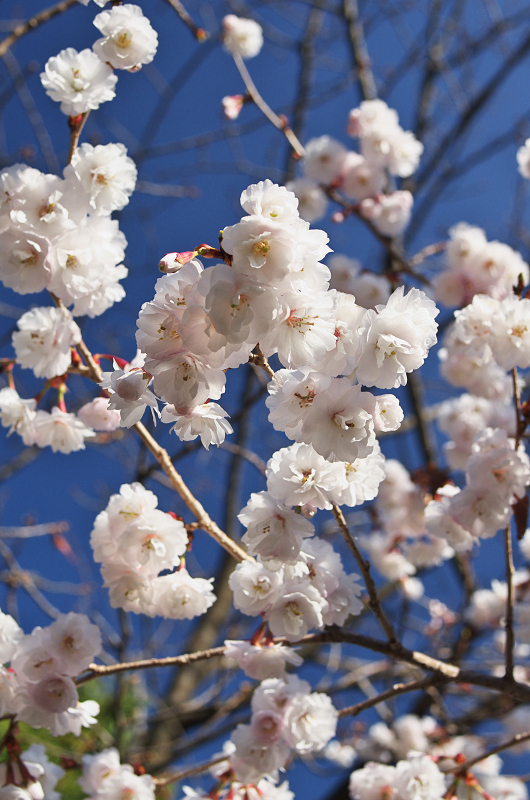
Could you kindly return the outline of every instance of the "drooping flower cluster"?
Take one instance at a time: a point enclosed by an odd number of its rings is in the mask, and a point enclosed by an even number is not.
[[[434,286],[436,299],[448,306],[464,306],[471,302],[476,294],[484,294],[501,301],[512,294],[513,287],[517,285],[519,276],[522,275],[524,285],[528,283],[530,275],[528,266],[519,253],[507,245],[497,241],[488,242],[482,229],[462,222],[450,229],[446,253],[447,269],[435,277]]]
[[[339,188],[346,198],[357,201],[360,214],[372,223],[383,236],[394,237],[402,233],[409,221],[413,203],[412,194],[407,190],[385,191],[388,176],[409,177],[416,170],[424,147],[410,131],[404,131],[399,124],[397,112],[381,100],[367,100],[349,113],[348,133],[359,140],[361,152],[349,151],[339,142],[328,135],[310,140],[307,144],[303,163],[304,177],[291,182],[288,186],[299,198],[301,216],[310,221],[318,220],[325,212],[327,203],[325,189],[330,187]]]
[[[101,572],[109,592],[111,606],[151,616],[162,616],[173,619],[190,619],[205,612],[216,601],[212,589],[212,579],[192,578],[180,560],[186,550],[188,539],[186,529],[181,521],[157,508],[158,501],[155,495],[138,483],[122,485],[119,494],[112,495],[106,508],[97,516],[90,539],[96,561],[102,564]]]
[[[114,748],[108,748],[95,755],[83,755],[82,760],[82,774],[78,781],[79,785],[91,800],[111,800],[118,797],[129,798],[136,800],[155,800],[155,782],[151,775],[137,775],[130,764],[121,764],[118,751]]]
[[[254,692],[251,703],[252,715],[250,725],[238,725],[231,738],[235,750],[229,759],[237,780],[244,784],[256,783],[266,777],[274,781],[279,780],[279,773],[293,749],[298,755],[321,751],[335,735],[338,715],[329,697],[321,693],[311,693],[309,684],[295,676],[290,676],[285,680],[271,678],[264,681]]]
[[[122,263],[127,242],[116,221],[109,216],[112,211],[123,208],[135,186],[136,170],[123,145],[108,144],[95,147],[85,144],[75,152],[71,163],[64,171],[64,180],[54,175],[46,175],[33,168],[19,164],[9,168],[0,175],[3,195],[0,231],[0,278],[4,285],[23,295],[48,289],[77,315],[98,316],[125,296],[119,281],[127,276],[127,270]]]
[[[56,737],[70,732],[80,736],[81,727],[87,727],[97,721],[93,718],[100,712],[98,704],[91,700],[80,702],[73,678],[87,668],[101,649],[101,636],[98,628],[84,615],[71,612],[66,615],[61,615],[47,628],[36,627],[31,634],[25,635],[13,618],[0,612],[0,664],[10,663],[10,667],[0,666],[0,717],[11,713],[19,720],[34,726],[48,729]]]
[[[530,461],[522,445],[516,451],[514,439],[509,439],[505,430],[487,428],[477,435],[472,446],[472,453],[466,465],[466,486],[461,492],[455,487],[445,487],[445,491],[439,491],[440,499],[431,501],[428,505],[425,512],[427,526],[430,532],[447,540],[451,546],[458,550],[469,550],[477,538],[490,538],[501,528],[507,526],[512,514],[512,504],[525,495],[526,487],[530,482]]]
[[[256,562],[245,561],[237,565],[229,580],[230,586],[234,594],[234,606],[249,616],[261,615],[268,623],[274,636],[284,636],[291,642],[299,640],[311,629],[333,624],[342,624],[350,614],[359,614],[363,606],[359,598],[361,588],[356,581],[358,576],[345,573],[341,559],[330,544],[320,539],[310,540],[304,539],[296,560],[292,559],[284,565],[283,560],[264,562],[260,559]]]
[[[455,323],[448,329],[443,347],[439,354],[442,361],[441,373],[451,384],[465,387],[470,393],[490,399],[500,399],[511,396],[511,378],[505,373],[516,367],[527,369],[530,365],[530,299],[520,298],[513,293],[501,300],[482,294],[475,295],[471,303],[455,313]]]
[[[88,49],[78,52],[73,48],[69,47],[49,59],[41,76],[42,85],[52,100],[61,103],[61,111],[72,118],[98,108],[100,104],[114,98],[117,78],[112,69],[125,69],[133,72],[152,61],[157,50],[158,36],[139,6],[131,4],[121,4],[108,11],[103,11],[96,16],[93,23],[104,36],[94,43],[92,50]]]

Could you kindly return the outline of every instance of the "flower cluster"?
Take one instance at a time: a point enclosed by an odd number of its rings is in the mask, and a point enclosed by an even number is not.
[[[234,606],[249,616],[261,615],[268,623],[272,634],[285,637],[290,641],[297,641],[313,628],[321,628],[325,625],[342,624],[350,614],[359,614],[363,606],[359,598],[361,588],[356,581],[358,576],[345,573],[340,557],[330,544],[320,539],[310,540],[305,539],[296,561],[291,565],[282,561],[253,562],[245,561],[237,565],[229,580],[230,586],[234,594]]]
[[[394,237],[402,233],[409,221],[413,203],[412,194],[407,190],[385,191],[389,175],[404,178],[409,177],[416,170],[424,147],[410,131],[404,131],[399,124],[397,112],[381,100],[367,100],[349,114],[348,133],[359,140],[361,152],[349,151],[339,142],[328,135],[310,140],[307,144],[303,163],[304,177],[291,182],[288,186],[299,198],[301,216],[310,221],[318,220],[326,211],[326,191],[329,187],[338,188],[350,200],[357,201],[360,214],[372,224],[383,236]]]
[[[253,694],[251,705],[252,717],[249,725],[239,724],[230,738],[235,748],[229,759],[236,779],[244,784],[256,783],[265,776],[274,781],[278,780],[279,774],[292,750],[301,755],[321,751],[335,735],[338,715],[329,697],[321,693],[311,693],[309,684],[295,676],[290,676],[285,680],[272,678],[263,681]]]
[[[484,294],[501,301],[512,294],[513,287],[517,285],[519,277],[522,274],[524,285],[528,283],[530,275],[528,266],[523,260],[520,254],[507,245],[497,241],[488,242],[482,229],[462,222],[450,229],[446,252],[447,269],[435,277],[434,286],[436,299],[447,306],[464,306],[471,302],[475,294]]]
[[[155,800],[155,781],[150,775],[137,775],[130,764],[121,764],[118,751],[114,748],[108,748],[95,755],[83,755],[82,760],[82,774],[78,781],[79,785],[91,800],[109,800],[120,797],[138,800]]]
[[[399,461],[389,458],[384,465],[385,478],[380,486],[375,505],[377,529],[361,538],[361,544],[369,555],[371,562],[381,574],[391,581],[402,581],[405,593],[412,598],[416,598],[422,594],[423,588],[419,579],[410,577],[419,569],[439,565],[454,554],[452,548],[448,546],[446,541],[431,533],[427,528],[425,518],[425,503],[427,498],[417,483],[413,482],[409,473]]]
[[[98,316],[124,297],[125,293],[119,281],[127,276],[127,270],[122,263],[127,242],[116,221],[110,218],[110,212],[123,208],[135,186],[136,170],[123,145],[114,144],[93,146],[85,144],[75,152],[70,165],[64,169],[64,180],[57,176],[44,174],[33,168],[18,163],[0,174],[4,197],[0,214],[0,278],[4,285],[21,294],[34,293],[47,289],[72,309],[74,315]]]
[[[69,732],[79,736],[82,727],[87,727],[97,721],[93,718],[100,712],[98,704],[91,700],[80,702],[73,678],[87,668],[101,649],[101,636],[98,628],[90,622],[85,615],[74,613],[59,616],[48,628],[35,627],[31,634],[25,635],[13,618],[0,612],[0,661],[3,665],[10,661],[10,668],[0,667],[0,716],[12,714],[19,720],[34,726],[48,729],[55,737]]]
[[[58,781],[64,776],[65,772],[62,768],[48,759],[44,746],[39,744],[33,744],[18,756],[11,751],[8,761],[0,763],[0,797],[4,800],[49,800],[61,800],[61,795],[55,788]]]
[[[430,756],[412,752],[406,760],[399,761],[395,767],[374,762],[369,762],[361,769],[354,771],[351,776],[349,786],[351,800],[418,800],[442,800],[446,791],[445,775]]]
[[[138,5],[121,4],[108,11],[103,11],[96,16],[93,23],[103,36],[94,43],[92,50],[86,49],[79,52],[70,47],[49,59],[41,76],[42,85],[52,100],[61,103],[61,111],[72,118],[98,108],[101,103],[114,99],[117,78],[112,69],[136,71],[153,60],[158,44],[158,36]]]
[[[191,578],[181,559],[189,542],[186,529],[181,521],[157,508],[158,501],[155,495],[138,483],[122,485],[119,494],[112,495],[106,508],[96,518],[90,541],[96,562],[101,563],[104,584],[109,590],[111,606],[151,616],[162,616],[173,619],[190,619],[205,612],[216,601],[212,589],[213,579]]]
[[[430,532],[447,540],[455,550],[469,550],[477,538],[489,538],[508,524],[512,514],[512,504],[526,495],[526,486],[530,484],[530,461],[522,445],[516,451],[514,439],[509,439],[505,430],[488,428],[476,435],[472,447],[472,453],[466,465],[466,486],[461,492],[455,486],[447,486],[438,491],[440,498],[428,504],[425,511],[426,523]]]

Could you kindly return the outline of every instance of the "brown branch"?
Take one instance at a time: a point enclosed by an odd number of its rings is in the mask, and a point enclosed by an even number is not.
[[[396,684],[391,688],[373,697],[352,706],[341,709],[338,713],[338,717],[350,716],[355,716],[363,711],[391,698],[407,693],[428,688],[441,680],[439,676],[430,675],[421,679],[407,683]]]
[[[223,532],[207,513],[201,503],[197,500],[173,465],[169,453],[158,443],[141,422],[137,422],[133,427],[167,476],[171,484],[195,516],[201,529],[205,530],[214,539],[238,561],[253,560],[248,554]],[[102,371],[82,339],[77,347],[88,367],[88,377],[98,383],[102,381]],[[76,366],[75,371],[80,370]]]
[[[68,156],[67,164],[70,164],[78,144],[79,138],[89,114],[91,110],[88,110],[76,117],[68,119],[71,127],[69,153]],[[76,120],[76,122],[72,123],[72,119]]]
[[[299,157],[303,157],[306,153],[304,148],[288,124],[286,119],[280,117],[273,111],[262,97],[254,84],[243,60],[240,55],[236,53],[233,57],[234,62],[242,78],[247,90],[253,101],[266,118],[280,131],[284,134],[293,149]]]
[[[423,262],[426,258],[444,251],[447,247],[447,241],[442,241],[440,242],[434,243],[425,247],[414,256],[410,260],[410,266],[414,267]]]
[[[363,26],[360,18],[357,0],[344,0],[343,5],[343,14],[347,24],[353,59],[357,72],[358,81],[360,86],[362,95],[365,100],[372,100],[377,98],[377,90],[365,39]]]
[[[191,492],[174,466],[167,451],[153,437],[141,422],[137,422],[133,427],[149,450],[156,459],[170,481],[172,486],[177,492],[195,516],[200,527],[208,533],[213,538],[238,561],[253,560],[247,553],[220,529],[207,513],[202,505]]]
[[[270,378],[274,377],[274,370],[270,366],[258,343],[255,348],[255,352],[249,356],[249,362],[253,364],[262,368]]]
[[[329,187],[325,189],[329,198],[338,204],[345,210],[347,214],[356,216],[372,233],[375,237],[385,248],[393,260],[399,265],[399,269],[394,269],[395,272],[404,272],[410,275],[424,285],[430,286],[430,281],[424,276],[413,269],[411,265],[397,249],[392,239],[382,234],[371,221],[363,216],[357,204],[351,204],[346,202],[335,188]]]
[[[337,505],[333,505],[332,511],[339,527],[362,573],[368,593],[369,597],[368,605],[380,623],[388,639],[391,651],[399,649],[400,645],[393,627],[383,611],[378,594],[377,589],[371,574],[369,562],[364,559],[348,527],[342,511]]]
[[[2,57],[7,53],[11,46],[23,36],[43,23],[62,13],[77,2],[77,0],[62,0],[59,3],[44,10],[27,21],[16,26],[11,34],[0,42],[0,57]]]
[[[180,18],[191,31],[199,42],[205,42],[209,37],[209,33],[204,29],[197,26],[187,11],[179,0],[167,0],[167,1],[177,13]]]
[[[146,659],[109,665],[90,664],[88,668],[88,672],[76,679],[76,685],[81,685],[99,677],[104,677],[126,671],[133,670],[139,670],[167,666],[183,666],[200,660],[212,658],[223,654],[225,648],[222,646],[202,651],[176,656]]]
[[[227,760],[227,754],[222,754],[203,764],[176,772],[168,775],[154,778],[157,787],[162,787],[181,780],[188,777],[198,774],[207,770],[213,766]]]
[[[506,632],[505,649],[505,678],[508,680],[513,680],[514,657],[514,645],[515,641],[514,632],[514,588],[513,584],[514,572],[513,553],[511,535],[511,523],[508,523],[504,531],[504,536],[506,567],[507,596],[506,605],[506,613],[505,628]]]
[[[472,767],[488,758],[489,757],[520,743],[530,740],[530,732],[518,733],[510,740],[494,747],[493,748],[470,760],[458,765],[458,773],[463,773],[467,771]],[[446,770],[446,774],[456,772],[455,768]]]

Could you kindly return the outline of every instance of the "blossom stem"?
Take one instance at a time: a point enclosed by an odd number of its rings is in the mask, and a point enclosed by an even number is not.
[[[506,632],[505,651],[505,678],[508,680],[513,680],[514,657],[513,658],[514,642],[514,594],[513,579],[515,570],[513,560],[513,553],[511,535],[511,523],[508,523],[504,532],[506,565],[506,575],[507,591],[505,628]]]
[[[227,755],[223,754],[201,765],[185,769],[165,776],[157,777],[154,778],[157,787],[162,787],[208,770],[211,767],[223,761],[227,760]]]
[[[67,164],[70,164],[78,144],[79,138],[89,114],[90,110],[87,111],[79,115],[79,118],[75,118],[77,124],[71,125],[70,144]]]
[[[396,684],[389,689],[366,700],[349,707],[344,708],[339,711],[339,717],[350,716],[355,716],[363,711],[391,698],[406,693],[425,689],[440,681],[440,677],[431,675],[408,683]]]
[[[141,422],[137,422],[133,427],[151,453],[156,459],[170,481],[172,486],[178,493],[195,516],[199,527],[204,530],[212,537],[239,562],[245,560],[254,560],[241,547],[222,531],[206,512],[202,505],[191,492],[174,466],[167,450],[158,443]],[[102,381],[102,371],[82,339],[77,346],[89,369],[88,376],[98,384]]]
[[[387,637],[391,649],[397,650],[401,647],[393,626],[386,616],[382,608],[375,583],[371,574],[369,562],[364,559],[356,544],[354,539],[349,530],[343,514],[341,510],[337,505],[333,505],[332,510],[338,525],[362,573],[369,596],[369,600],[368,604],[380,623]]]
[[[524,732],[515,735],[514,737],[507,741],[498,745],[487,751],[463,763],[458,765],[458,773],[467,771],[472,767],[493,755],[517,745],[518,744],[530,740],[530,732]],[[447,771],[448,773],[457,771],[453,768]]]
[[[192,32],[196,39],[200,42],[206,41],[209,37],[209,33],[204,29],[197,26],[187,11],[179,0],[167,0],[167,1],[177,13],[180,18]]]
[[[284,134],[289,143],[298,156],[301,158],[305,155],[305,149],[302,145],[293,131],[288,124],[286,119],[279,116],[273,111],[261,96],[252,79],[247,69],[241,56],[237,53],[232,54],[236,66],[246,87],[248,93],[258,108],[273,125]]]

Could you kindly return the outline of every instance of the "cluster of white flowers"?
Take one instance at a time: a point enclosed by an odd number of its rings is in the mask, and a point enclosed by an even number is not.
[[[235,749],[230,755],[230,763],[236,779],[244,784],[256,783],[265,777],[274,782],[279,780],[279,772],[284,766],[292,750],[301,755],[321,751],[335,735],[338,715],[328,695],[321,693],[311,693],[309,683],[294,676],[288,676],[285,680],[272,678],[263,681],[253,694],[251,705],[252,713],[250,725],[239,724],[230,738]]]
[[[245,561],[237,565],[229,580],[230,586],[234,594],[234,606],[249,616],[261,615],[268,623],[273,634],[286,637],[290,641],[297,641],[313,628],[319,629],[332,624],[342,624],[350,614],[359,614],[363,607],[359,597],[361,587],[357,583],[358,575],[345,573],[340,557],[330,544],[320,539],[306,540],[301,545],[297,560],[291,565],[282,560],[262,562],[259,558],[257,562]],[[276,653],[275,658],[282,658],[281,653]]]
[[[513,287],[517,285],[519,276],[522,275],[524,284],[528,283],[530,275],[528,265],[523,260],[520,254],[507,245],[497,241],[488,242],[482,229],[462,222],[450,229],[446,253],[447,269],[437,275],[434,281],[435,298],[447,306],[463,306],[469,304],[476,294],[485,294],[498,300],[502,300],[512,294]]]
[[[307,142],[303,163],[304,177],[291,182],[288,186],[299,198],[301,216],[308,221],[315,221],[324,215],[327,205],[325,189],[329,187],[338,187],[347,199],[358,201],[360,214],[371,222],[383,236],[394,237],[402,233],[409,221],[413,203],[413,196],[408,190],[385,191],[389,176],[408,177],[416,170],[424,147],[410,131],[404,131],[399,124],[397,112],[381,100],[367,100],[349,114],[348,133],[359,140],[361,152],[349,151],[339,142],[328,135]]]
[[[127,242],[116,221],[110,218],[110,212],[123,208],[135,186],[136,168],[123,145],[114,144],[93,146],[84,143],[74,154],[70,165],[65,168],[63,179],[20,164],[10,167],[0,175],[3,196],[0,226],[0,278],[4,285],[21,294],[39,292],[47,288],[67,306],[73,305],[73,314],[96,317],[126,295],[119,281],[127,276],[127,270],[122,263]]]
[[[100,104],[114,98],[117,78],[112,69],[125,69],[133,72],[152,61],[157,50],[158,36],[138,5],[121,4],[108,11],[103,11],[96,16],[93,23],[103,36],[94,43],[92,50],[88,49],[78,52],[73,48],[69,47],[49,59],[41,76],[42,85],[52,100],[61,103],[61,111],[70,118],[98,108]]]
[[[464,393],[458,397],[445,401],[438,407],[437,418],[438,427],[451,439],[444,444],[445,457],[450,468],[454,470],[465,470],[468,460],[472,453],[472,447],[475,436],[487,428],[503,428],[510,437],[515,435],[515,417],[513,409],[508,403],[493,400]]]
[[[444,774],[430,756],[412,751],[405,760],[400,761],[394,766],[373,762],[369,762],[361,769],[354,771],[351,776],[349,787],[351,800],[442,800],[446,791],[446,780]]]
[[[432,534],[427,530],[425,518],[425,497],[420,488],[412,479],[409,473],[399,461],[390,458],[384,465],[385,478],[380,486],[375,506],[378,530],[361,537],[361,544],[368,553],[371,562],[379,572],[389,580],[402,582],[404,590],[411,599],[422,595],[423,587],[419,579],[411,577],[421,568],[437,566],[454,554],[452,548],[447,545],[446,541]]]
[[[455,313],[455,321],[447,331],[444,341],[444,347],[438,352],[442,362],[441,373],[452,385],[465,387],[471,394],[490,399],[505,399],[510,396],[512,389],[511,377],[505,373],[516,367],[527,369],[530,365],[530,299],[520,298],[513,293],[501,300],[482,294],[475,295],[471,303]]]
[[[0,763],[0,799],[5,800],[55,800],[61,800],[61,794],[55,790],[56,784],[66,774],[62,768],[48,759],[44,745],[33,744],[19,755],[15,752],[9,753],[8,760]]]
[[[84,449],[86,439],[95,436],[95,431],[79,417],[56,406],[49,412],[40,409],[36,411],[36,401],[32,399],[24,399],[19,396],[16,390],[10,387],[5,387],[0,390],[0,419],[3,426],[9,428],[9,434],[15,431],[19,434],[26,445],[35,445],[42,447],[50,446],[53,452],[60,452],[66,454]]]
[[[500,428],[487,428],[476,435],[472,447],[472,453],[466,465],[466,487],[461,491],[453,486],[448,485],[438,490],[439,499],[432,500],[425,509],[426,524],[431,533],[444,539],[457,551],[470,550],[477,538],[489,538],[509,523],[512,515],[512,504],[526,495],[526,486],[530,484],[530,461],[522,444],[515,450],[515,440],[508,438],[506,431]]]
[[[149,775],[136,775],[132,767],[128,764],[121,764],[118,751],[114,748],[109,748],[95,755],[83,755],[82,760],[82,775],[78,780],[78,784],[91,800],[112,800],[119,798],[134,798],[134,800],[155,800],[155,780]]]
[[[391,284],[387,277],[370,271],[362,271],[361,263],[357,259],[353,259],[346,256],[337,254],[330,257],[328,263],[331,273],[330,288],[335,289],[340,292],[354,294],[356,303],[361,307],[375,309],[377,305],[385,305],[391,295]]]
[[[406,383],[406,373],[419,367],[436,338],[436,306],[421,292],[414,289],[404,296],[402,288],[395,291],[386,305],[367,311],[356,304],[353,297],[329,289],[329,270],[319,261],[328,251],[327,236],[300,219],[294,194],[267,181],[249,187],[241,196],[241,204],[249,216],[222,231],[221,247],[227,262],[204,269],[194,257],[179,270],[158,280],[154,301],[143,305],[138,320],[137,344],[146,357],[144,366],[145,386],[137,388],[140,396],[153,375],[153,391],[168,404],[162,416],[184,440],[201,434],[204,444],[221,442],[230,428],[219,405],[207,401],[219,399],[225,388],[225,371],[245,362],[258,341],[266,357],[276,353],[286,368],[273,386],[283,379],[291,384],[293,371],[310,369],[333,378],[357,371],[357,379],[365,385],[392,388]],[[395,398],[378,399],[343,380],[330,380],[314,403],[307,403],[307,419],[296,441],[313,441],[313,431],[325,424],[333,433],[333,448],[325,449],[324,456],[352,461],[374,451],[374,429],[393,430],[399,425],[402,416]],[[354,430],[354,421],[362,419],[365,436]],[[127,414],[126,403],[116,407]]]
[[[100,712],[98,704],[91,700],[80,702],[73,678],[87,668],[101,649],[101,636],[98,628],[84,615],[71,612],[66,615],[61,615],[47,628],[35,627],[31,634],[25,635],[13,618],[0,612],[0,664],[10,663],[10,667],[0,666],[0,716],[12,714],[19,720],[34,726],[48,729],[55,736],[71,733],[80,736],[81,727],[87,727],[97,721],[93,718]]]
[[[189,619],[204,613],[215,601],[212,586],[213,579],[192,578],[180,560],[189,544],[186,529],[181,521],[157,508],[158,501],[155,495],[138,483],[122,485],[119,494],[112,495],[106,508],[96,518],[90,541],[96,562],[100,563],[104,584],[109,590],[111,606],[138,613],[175,619]]]

